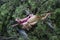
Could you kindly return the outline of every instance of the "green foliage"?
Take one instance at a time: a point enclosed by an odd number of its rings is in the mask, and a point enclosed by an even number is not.
[[[56,27],[55,26],[55,30],[57,34],[53,33],[51,33],[48,26],[46,25],[42,25],[41,23],[43,22],[39,21],[37,24],[38,26],[32,31],[28,33],[30,40],[60,40],[60,5],[59,7],[60,3],[59,5],[60,0],[58,3],[58,0],[29,0],[25,1],[15,0],[0,0],[0,1],[4,2],[0,5],[0,32],[2,32],[4,36],[5,33],[5,37],[8,33],[9,36],[17,35],[16,30],[11,26],[10,19],[11,17],[18,18],[16,17],[20,18],[24,18],[26,15],[23,14],[24,11],[22,10],[28,10],[27,6],[28,7],[31,7],[30,11],[34,11],[35,8],[39,8],[38,9],[37,13],[40,15],[46,12],[47,11],[52,11],[52,15],[51,15],[50,19],[52,19],[53,24],[54,23]],[[54,21],[55,22],[53,22],[53,21]],[[5,30],[7,31],[4,31]],[[6,33],[7,33],[7,34],[6,35]]]

